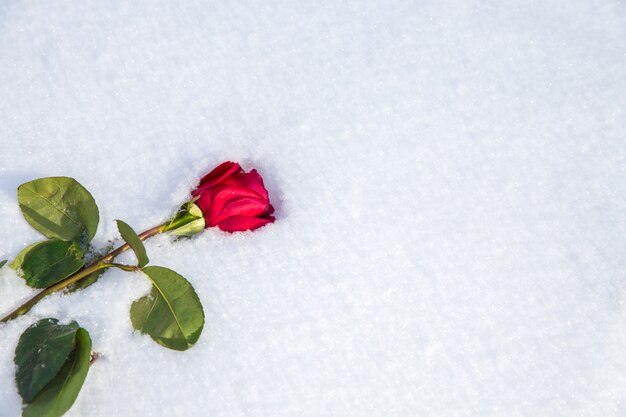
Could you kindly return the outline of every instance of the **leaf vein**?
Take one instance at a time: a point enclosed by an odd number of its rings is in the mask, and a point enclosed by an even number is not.
[[[49,203],[51,206],[69,219],[76,225],[80,227],[82,227],[82,225],[80,221],[72,217],[64,211],[58,207],[50,200],[45,196],[41,194],[34,190],[27,190]]]
[[[150,277],[152,281],[154,286],[159,292],[163,298],[168,307],[172,313],[172,315],[186,342],[189,344],[189,340],[188,340],[186,335],[173,308],[163,292],[157,283]]]

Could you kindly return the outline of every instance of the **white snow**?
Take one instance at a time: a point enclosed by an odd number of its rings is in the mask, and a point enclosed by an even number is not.
[[[277,211],[277,223],[254,232],[230,235],[211,229],[194,239],[176,242],[163,235],[147,243],[151,263],[172,268],[192,281],[204,305],[207,323],[199,343],[186,353],[170,351],[133,332],[128,313],[131,302],[147,292],[150,284],[141,275],[112,271],[84,292],[50,297],[25,316],[0,328],[0,416],[19,416],[20,400],[13,382],[13,354],[20,332],[41,317],[76,320],[90,332],[99,357],[68,417],[155,416],[253,416],[618,417],[626,415],[626,8],[619,0],[491,1],[163,1],[1,1],[0,11],[0,259],[11,258],[40,236],[20,216],[15,187],[38,176],[74,176],[91,191],[100,207],[101,221],[95,243],[102,246],[117,236],[114,220],[120,218],[141,231],[169,217],[203,173],[227,159],[261,171]],[[6,266],[0,272],[0,314],[7,312],[33,292]]]

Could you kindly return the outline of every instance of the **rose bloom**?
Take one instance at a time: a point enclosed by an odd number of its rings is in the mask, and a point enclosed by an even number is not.
[[[196,198],[194,202],[202,211],[205,221],[205,227],[216,226],[224,231],[230,232],[252,230],[274,222],[275,218],[271,214],[275,211],[270,203],[268,193],[258,172],[254,169],[247,173],[243,171],[240,164],[228,161],[223,163],[202,178],[197,188],[192,192],[192,196]]]

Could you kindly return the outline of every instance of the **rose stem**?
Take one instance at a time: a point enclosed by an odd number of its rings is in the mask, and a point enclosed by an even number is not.
[[[42,290],[26,302],[20,306],[11,313],[1,319],[0,323],[5,323],[26,313],[44,297],[67,287],[72,284],[77,282],[85,278],[94,272],[101,269],[112,267],[120,267],[110,262],[117,256],[131,247],[126,243],[109,253],[99,260],[85,267],[69,277],[53,285]],[[138,236],[142,241],[162,232],[168,223],[165,223],[142,232]]]

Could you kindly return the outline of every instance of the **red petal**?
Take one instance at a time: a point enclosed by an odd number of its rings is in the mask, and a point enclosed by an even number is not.
[[[201,178],[199,187],[192,193],[195,197],[200,190],[209,188],[222,181],[231,175],[232,175],[241,171],[241,168],[239,164],[230,161],[226,161],[221,164],[210,172]]]
[[[212,205],[212,197],[211,193],[207,191],[199,194],[198,200],[195,200],[195,204],[199,207],[203,214],[206,221],[209,217],[208,215]],[[207,227],[209,226],[207,220]]]
[[[259,195],[268,200],[269,199],[268,192],[264,185],[262,178],[254,168],[248,173],[241,172],[233,175],[226,179],[221,183],[225,184],[234,185],[246,187],[258,193]]]
[[[215,187],[200,194],[201,199],[206,195],[211,196],[211,202],[207,212],[203,210],[207,222],[212,223],[212,220],[221,213],[225,205],[236,199],[243,197],[250,197],[258,199],[262,199],[258,193],[247,188],[243,187],[219,184]]]
[[[234,216],[220,222],[217,226],[223,231],[232,232],[250,230],[254,230],[259,228],[269,223],[273,223],[275,219],[271,215],[264,218],[252,217],[238,216]]]
[[[259,217],[269,214],[270,206],[265,199],[246,196],[242,196],[231,200],[226,204],[222,208],[217,216],[210,220],[210,224],[213,225],[217,224],[230,217],[236,216]]]

